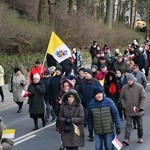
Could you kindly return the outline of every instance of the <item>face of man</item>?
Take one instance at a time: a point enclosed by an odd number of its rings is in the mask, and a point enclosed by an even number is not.
[[[97,101],[101,101],[103,98],[103,93],[99,93],[95,95],[95,97]]]
[[[134,82],[135,81],[128,79],[128,81],[127,79],[128,85],[132,85]]]
[[[86,72],[84,74],[85,79],[91,79],[92,78],[91,74],[90,74]]]
[[[123,59],[122,58],[118,58],[117,61],[119,63],[121,63]]]
[[[102,73],[103,72],[106,72],[107,71],[107,67],[105,67],[101,68]]]
[[[60,75],[61,73],[61,71],[60,70],[56,70],[56,75]]]
[[[80,78],[81,77],[84,77],[84,71],[81,70],[79,73]]]

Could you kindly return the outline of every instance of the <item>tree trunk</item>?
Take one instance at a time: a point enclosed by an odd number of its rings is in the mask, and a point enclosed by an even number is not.
[[[68,3],[68,14],[71,15],[73,14],[73,0],[69,0]]]
[[[37,22],[40,23],[41,23],[43,18],[42,15],[45,3],[45,0],[39,0],[38,9],[37,18]]]
[[[106,9],[106,17],[105,21],[106,19],[105,23],[109,25],[109,29],[111,30],[112,28],[113,14],[113,8],[114,0],[107,0],[106,5],[107,6]]]
[[[130,11],[130,28],[132,28],[133,20],[133,0],[131,0],[130,5],[131,10]]]
[[[147,19],[146,24],[147,28],[146,32],[146,36],[150,38],[150,0],[147,0]]]

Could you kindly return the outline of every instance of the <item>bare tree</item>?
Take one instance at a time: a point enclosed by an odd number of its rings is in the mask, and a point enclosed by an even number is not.
[[[39,0],[38,8],[37,21],[38,23],[42,22],[43,17],[42,17],[45,4],[45,0]]]
[[[113,17],[113,12],[114,0],[107,0],[106,7],[107,5],[106,10],[106,17],[105,21],[106,19],[106,24],[108,24],[111,31],[112,27]]]

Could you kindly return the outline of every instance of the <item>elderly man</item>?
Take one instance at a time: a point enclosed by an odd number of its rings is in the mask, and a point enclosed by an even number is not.
[[[126,114],[126,121],[125,134],[124,138],[126,139],[122,142],[126,145],[129,145],[130,143],[130,135],[132,126],[132,122],[133,118],[136,118],[138,127],[137,131],[138,137],[138,141],[139,143],[143,143],[143,124],[142,119],[144,112],[144,108],[146,101],[146,93],[142,85],[139,84],[135,82],[135,78],[133,74],[128,74],[127,77],[127,84],[124,86],[123,86],[120,98],[121,102]]]

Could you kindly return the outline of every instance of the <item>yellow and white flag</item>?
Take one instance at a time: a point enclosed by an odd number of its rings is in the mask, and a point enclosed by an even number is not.
[[[2,135],[2,139],[6,138],[11,139],[13,139],[15,135],[15,129],[5,129],[4,131],[3,129]]]
[[[57,35],[53,32],[52,32],[51,36],[47,50],[47,53],[52,55],[56,60],[58,63],[59,63],[70,57],[71,57],[71,52],[70,50]]]
[[[79,136],[80,136],[80,131],[78,126],[74,124],[73,123],[74,128],[74,132]]]

